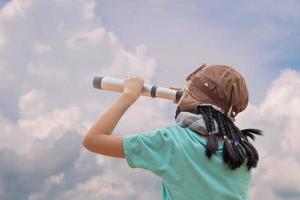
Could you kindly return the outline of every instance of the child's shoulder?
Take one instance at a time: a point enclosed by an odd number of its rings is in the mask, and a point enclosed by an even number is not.
[[[186,134],[182,134],[183,132],[185,133],[188,131],[186,130],[185,129],[185,128],[177,124],[172,124],[168,125],[162,128],[166,132],[173,137],[178,139],[182,139],[182,137],[186,137]]]
[[[174,123],[176,124],[171,124],[166,126],[163,128],[162,129],[169,133],[171,135],[175,138],[181,140],[179,141],[184,141],[184,137],[186,139],[191,139],[191,138],[195,139],[196,138],[203,143],[204,142],[207,140],[205,138],[200,136],[199,134],[195,134],[195,132],[191,130],[192,129],[186,127],[182,127],[181,125]]]

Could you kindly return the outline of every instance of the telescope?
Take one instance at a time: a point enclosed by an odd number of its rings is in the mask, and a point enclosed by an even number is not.
[[[144,84],[141,93],[142,96],[146,96],[154,98],[161,98],[166,99],[173,100],[173,103],[176,104],[178,103],[183,93],[183,89],[181,90],[177,90],[171,89],[164,87],[159,87],[154,85],[148,84]],[[121,79],[115,78],[108,76],[95,76],[93,80],[93,87],[97,89],[113,91],[122,93],[124,88],[124,84],[126,79]]]

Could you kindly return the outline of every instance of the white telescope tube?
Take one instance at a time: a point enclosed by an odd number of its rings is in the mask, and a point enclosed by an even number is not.
[[[181,97],[183,93],[183,90],[175,90],[163,87],[158,87],[154,85],[146,84],[144,84],[141,94],[143,96],[148,96],[154,98],[156,97],[161,98],[173,100],[173,103],[177,103]],[[122,93],[124,88],[124,83],[126,79],[120,79],[107,76],[95,76],[93,80],[93,87],[99,89],[104,90],[108,90]]]

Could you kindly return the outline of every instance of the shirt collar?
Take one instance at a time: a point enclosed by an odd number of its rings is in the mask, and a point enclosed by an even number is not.
[[[190,129],[199,133],[202,135],[208,135],[204,119],[202,114],[197,114],[189,112],[181,111],[175,120],[176,124],[181,125],[179,126],[190,128]],[[214,120],[215,128],[216,129],[212,131],[212,134],[218,133],[219,132],[218,127],[216,120]]]

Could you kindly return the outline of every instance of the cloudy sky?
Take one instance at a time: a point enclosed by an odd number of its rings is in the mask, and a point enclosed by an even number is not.
[[[159,178],[147,171],[139,169],[130,169],[124,159],[114,158],[94,154],[82,148],[81,143],[85,133],[120,94],[92,89],[92,80],[95,75],[105,75],[123,79],[132,76],[142,76],[146,82],[160,86],[176,85],[180,87],[185,84],[184,77],[203,63],[231,65],[243,74],[246,79],[250,94],[250,101],[246,110],[237,116],[237,125],[241,128],[258,128],[263,130],[265,135],[257,138],[255,143],[260,155],[260,160],[254,174],[250,187],[251,199],[293,200],[300,199],[300,145],[298,145],[300,125],[300,56],[300,2],[295,0],[279,1],[264,0],[256,1],[227,1],[223,3],[219,1],[197,0],[129,0],[123,1],[111,0],[107,1],[79,0],[0,0],[0,199],[15,200],[23,199],[34,200],[89,199],[93,200],[104,199],[152,200],[161,198]],[[120,121],[113,134],[120,135],[137,134],[174,123],[175,104],[168,100],[141,97],[138,101],[129,109]]]

